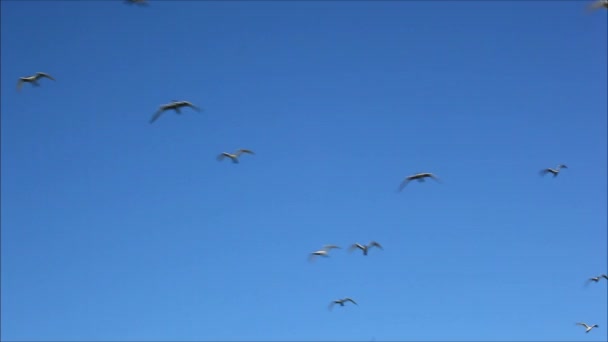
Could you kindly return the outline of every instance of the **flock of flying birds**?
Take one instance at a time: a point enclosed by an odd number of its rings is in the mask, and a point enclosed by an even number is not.
[[[382,249],[384,248],[376,241],[372,241],[365,245],[358,243],[353,244],[349,247],[349,251],[351,252],[357,249],[361,250],[364,256],[367,256],[370,248],[375,247]],[[329,251],[333,249],[341,249],[341,247],[334,245],[324,245],[321,249],[314,252],[310,253],[309,260],[312,261],[318,257],[329,257]],[[351,302],[356,305],[359,305],[351,298],[347,297],[342,299],[338,299],[331,302],[329,306],[330,311],[336,303],[343,307],[346,302]]]
[[[154,122],[165,112],[171,110],[178,114],[182,114],[181,109],[179,108],[189,107],[200,113],[201,109],[188,101],[171,100],[173,101],[167,104],[161,105],[156,113],[155,113],[150,120],[150,124]],[[24,83],[30,83],[36,87],[40,86],[39,80],[42,78],[46,78],[55,81],[53,77],[47,73],[43,72],[38,72],[31,76],[20,77],[17,84],[17,90],[20,91]],[[248,149],[240,149],[233,153],[222,152],[217,159],[220,161],[227,157],[231,159],[235,163],[239,163],[239,156],[244,153],[251,154],[255,154],[254,152]],[[128,2],[133,2],[138,3],[143,0],[125,0]]]
[[[153,123],[164,113],[171,110],[177,114],[182,114],[181,108],[189,107],[198,112],[203,110],[190,102],[181,100],[172,100],[170,103],[161,105],[148,122]],[[43,72],[38,72],[31,76],[20,77],[17,84],[17,90],[21,90],[24,83],[29,83],[36,87],[40,86],[39,79],[46,78],[55,81],[53,77],[47,73]],[[441,182],[437,176],[432,173],[425,172],[411,175],[406,177],[399,186],[398,191],[402,191],[408,184],[411,181],[423,182],[428,178]],[[242,154],[256,154],[248,149],[238,149],[233,153],[223,152],[217,156],[217,160],[221,161],[227,158],[231,159],[233,163],[239,163],[239,159]],[[383,248],[377,241],[372,241],[365,245],[358,243],[353,244],[347,249],[351,252],[358,249],[361,250],[363,255],[367,256],[370,249],[373,247],[383,250]],[[319,250],[310,253],[309,261],[313,261],[318,257],[329,257],[329,254],[332,249],[341,249],[341,247],[334,245],[325,245]],[[561,170],[568,168],[565,164],[560,164],[553,168],[547,168],[540,171],[540,175],[552,174],[556,178]],[[352,298],[348,297],[332,301],[329,306],[330,311],[336,304],[343,307],[348,302],[358,305]],[[599,0],[589,5],[588,9],[593,10],[604,8],[608,9],[608,0]],[[583,322],[575,323],[585,328],[585,332],[588,333],[594,328],[600,327],[598,324],[589,325]],[[134,4],[148,6],[148,0],[123,0],[129,4]],[[588,282],[599,282],[602,278],[608,280],[608,274],[602,274],[595,277],[589,278]]]

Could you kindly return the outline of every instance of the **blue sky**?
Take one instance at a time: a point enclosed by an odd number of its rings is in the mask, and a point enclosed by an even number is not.
[[[464,340],[599,341],[608,340],[608,280],[584,286],[587,278],[607,272],[607,11],[586,12],[587,1],[473,1],[245,2],[241,1],[151,1],[148,7],[129,6],[119,1],[1,1],[1,225],[2,340],[209,340],[460,341]],[[147,123],[159,106],[174,99],[187,100],[205,109],[200,114],[186,108],[181,116],[168,112],[153,124]],[[402,193],[395,192],[404,177],[419,172],[434,172],[443,182],[410,183]],[[50,73],[57,81],[42,79],[40,87],[15,88],[18,78],[40,71]],[[243,156],[239,165],[215,160],[218,153],[249,147],[257,154]],[[385,250],[371,250],[367,257],[345,251],[348,244],[379,241]],[[339,244],[329,258],[308,262],[308,254],[327,244]],[[557,177],[539,177],[539,170],[562,163],[570,166]],[[326,309],[331,300],[351,296],[359,305]],[[577,321],[601,325],[587,335]]]

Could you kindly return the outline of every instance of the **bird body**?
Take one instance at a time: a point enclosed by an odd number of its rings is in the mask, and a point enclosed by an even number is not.
[[[34,75],[25,77],[20,77],[17,84],[17,90],[21,89],[24,83],[30,83],[34,85],[35,86],[40,86],[39,82],[37,81],[41,78],[47,78],[52,80],[55,81],[55,79],[50,75],[46,73],[42,72],[38,72]]]
[[[189,107],[197,111],[200,111],[200,108],[192,104],[191,102],[185,101],[172,100],[172,102],[168,104],[162,105],[160,106],[158,111],[154,114],[150,121],[150,123],[152,123],[158,119],[165,111],[170,110],[174,110],[177,114],[181,114],[181,112],[180,108],[185,107]]]
[[[312,252],[309,257],[309,261],[312,261],[317,258],[316,257],[320,256],[325,257],[329,257],[329,255],[327,251],[325,250],[317,250],[319,251]]]
[[[381,249],[383,249],[383,247],[378,243],[374,241],[371,241],[368,245],[364,245],[357,243],[353,244],[349,249],[351,252],[357,248],[362,250],[364,256],[367,256],[368,254],[369,249],[372,247],[377,247]]]
[[[324,245],[322,249],[311,253],[309,259],[310,261],[314,260],[317,256],[329,257],[329,251],[332,249],[339,249],[341,248],[335,245]]]
[[[594,328],[600,327],[596,324],[590,326],[585,323],[581,322],[575,324],[578,325],[585,326],[586,330],[585,332],[588,333]]]
[[[545,175],[548,173],[554,174],[553,175],[553,177],[557,177],[557,176],[562,168],[568,168],[566,165],[560,164],[555,169],[549,168],[541,170],[540,174],[544,176]]]
[[[356,305],[359,305],[352,299],[347,297],[347,298],[340,299],[332,301],[329,306],[329,310],[331,310],[335,304],[337,304],[341,306],[344,306],[345,302],[351,302]]]
[[[419,173],[412,175],[405,178],[401,184],[398,191],[402,191],[405,186],[411,181],[416,180],[419,182],[424,182],[426,177],[427,178],[431,178],[437,181],[438,182],[440,182],[438,177],[431,173]]]
[[[255,154],[254,152],[248,149],[240,149],[235,152],[236,153],[230,154],[232,153],[223,152],[217,157],[218,161],[222,161],[223,159],[227,157],[231,159],[233,163],[239,163],[239,158],[243,153],[250,154]]]

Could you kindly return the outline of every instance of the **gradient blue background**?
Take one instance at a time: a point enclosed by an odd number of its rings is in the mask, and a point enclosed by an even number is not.
[[[1,1],[1,6],[2,340],[412,340],[607,341],[607,280],[585,286],[587,278],[607,272],[607,11],[586,12],[589,1],[269,2],[151,1],[148,7],[130,6],[118,1]],[[334,249],[331,257],[309,264],[307,254],[329,243],[341,245],[378,240],[385,250],[371,250],[369,256]],[[181,116],[168,112],[152,125],[147,122],[159,106],[173,99],[188,100],[205,109],[200,113],[185,109]],[[417,172],[434,172],[443,182],[411,183],[401,194],[395,191],[404,177]],[[17,93],[16,80],[39,71],[51,73],[58,81],[42,80],[39,89],[27,84]],[[214,160],[218,152],[249,148],[258,154],[243,156],[239,165]],[[327,311],[329,301],[349,295],[360,304]],[[570,167],[555,178],[539,176],[538,170],[563,163]],[[577,321],[601,325],[587,335]]]

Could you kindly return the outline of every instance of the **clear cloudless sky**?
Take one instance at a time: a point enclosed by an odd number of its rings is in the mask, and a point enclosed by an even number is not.
[[[607,11],[587,12],[588,1],[150,1],[147,7],[109,1],[1,1],[1,238],[1,340],[161,340],[492,341],[607,341],[608,280],[586,284],[588,278],[607,272]],[[152,124],[148,121],[160,105],[175,100],[188,100],[204,109],[199,113],[187,108],[179,116],[169,111]],[[434,172],[442,181],[411,182],[400,194],[396,190],[405,176],[420,172]],[[240,164],[215,160],[219,152],[248,148],[257,154],[242,156]],[[56,80],[41,79],[39,88],[27,83],[18,93],[17,79],[40,71],[50,73]],[[368,256],[346,250],[351,243],[381,242],[385,250],[371,249]],[[328,243],[340,246],[330,257],[309,262],[308,255]],[[563,163],[569,166],[556,177],[540,177],[539,170]],[[327,309],[332,300],[350,296],[359,304]],[[601,325],[586,335],[578,321]]]

